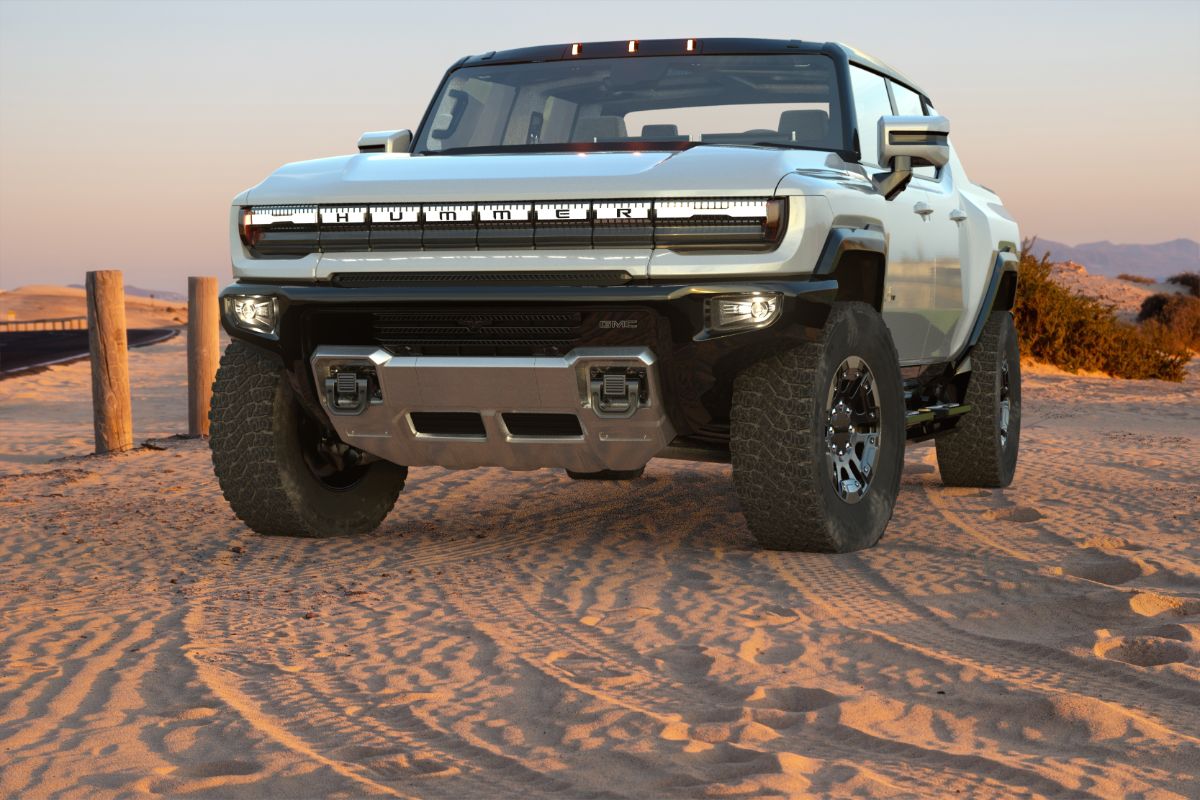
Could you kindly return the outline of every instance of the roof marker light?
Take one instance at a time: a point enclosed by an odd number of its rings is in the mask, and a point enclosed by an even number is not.
[[[628,53],[636,53],[638,50],[638,40],[628,40]]]
[[[582,45],[579,43],[573,43],[571,46],[571,55],[576,56],[580,55],[582,50]]]
[[[694,52],[696,48],[696,39],[689,38],[686,42],[686,52]]]

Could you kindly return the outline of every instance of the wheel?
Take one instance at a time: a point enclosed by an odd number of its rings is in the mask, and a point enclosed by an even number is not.
[[[751,533],[766,549],[844,553],[870,547],[879,540],[892,514],[900,484],[905,446],[905,408],[897,351],[880,314],[865,303],[835,303],[819,339],[746,367],[734,381],[730,444],[735,490]]]
[[[225,497],[236,515],[257,533],[270,535],[326,537],[374,531],[393,507],[407,475],[407,468],[382,461],[361,464],[361,453],[326,435],[324,427],[301,409],[279,360],[247,343],[233,341],[223,354],[213,387],[210,441],[214,470]]]
[[[935,439],[938,463],[943,483],[950,486],[1003,487],[1010,485],[1014,475],[1018,456],[1021,416],[1021,383],[1018,339],[1012,315],[1007,311],[995,311],[990,314],[977,344],[970,354],[971,370],[964,402],[972,406],[952,430]]]
[[[632,480],[641,477],[644,472],[644,466],[633,470],[603,470],[595,472],[578,472],[571,470],[566,470],[569,477],[575,480],[609,480],[613,481],[626,480]]]

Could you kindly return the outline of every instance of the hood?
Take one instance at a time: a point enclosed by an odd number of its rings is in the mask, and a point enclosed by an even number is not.
[[[261,205],[281,205],[323,203],[513,201],[684,196],[771,196],[782,178],[792,170],[824,166],[829,154],[823,152],[746,147],[702,146],[680,151],[559,153],[417,156],[373,153],[334,157],[285,165],[239,200]]]

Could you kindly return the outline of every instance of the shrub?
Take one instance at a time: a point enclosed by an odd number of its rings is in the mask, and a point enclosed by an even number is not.
[[[1175,275],[1168,278],[1166,282],[1182,286],[1188,289],[1191,296],[1196,297],[1200,297],[1200,273],[1192,272],[1188,272]]]
[[[1052,264],[1045,255],[1039,260],[1031,255],[1032,242],[1026,242],[1021,254],[1014,314],[1022,351],[1026,355],[1070,371],[1086,370],[1099,371],[1121,378],[1182,381],[1190,354],[1158,324],[1140,327],[1117,320],[1111,307],[1090,298],[1075,295],[1050,278]]]
[[[1156,283],[1155,279],[1143,276],[1125,273],[1117,275],[1118,279],[1133,283],[1151,285]]]
[[[1200,350],[1200,297],[1176,294],[1156,294],[1146,298],[1139,313],[1138,320],[1144,322],[1144,327],[1155,330],[1158,335],[1180,348],[1189,348],[1193,350]]]
[[[1168,300],[1173,296],[1163,293],[1158,293],[1146,297],[1142,304],[1137,317],[1138,322],[1143,322],[1149,319],[1157,319],[1162,315]]]

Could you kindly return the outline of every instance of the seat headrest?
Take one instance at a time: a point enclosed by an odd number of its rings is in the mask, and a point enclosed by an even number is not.
[[[577,122],[573,139],[577,142],[590,142],[598,140],[627,138],[627,133],[623,117],[617,116],[601,116],[581,119]]]
[[[641,134],[641,138],[655,138],[678,137],[678,126],[674,124],[647,124],[642,127]]]
[[[825,110],[815,109],[789,110],[781,113],[779,125],[779,134],[791,141],[804,145],[817,146],[825,143],[829,125],[829,116]]]

